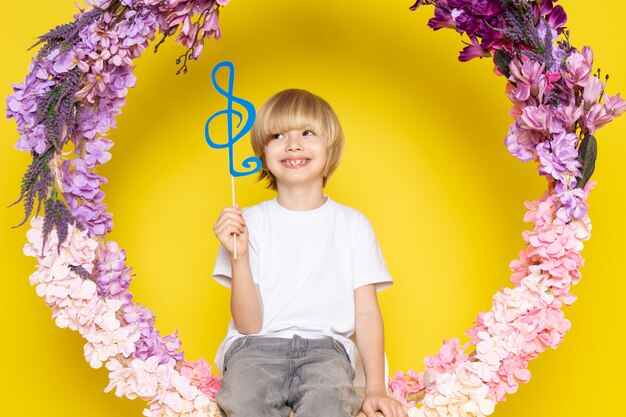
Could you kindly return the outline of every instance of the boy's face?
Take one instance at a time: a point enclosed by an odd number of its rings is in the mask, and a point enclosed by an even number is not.
[[[327,149],[327,137],[307,126],[305,128],[276,133],[265,146],[265,159],[267,169],[275,176],[278,188],[286,187],[318,187],[322,190],[324,168],[326,164],[328,154]]]

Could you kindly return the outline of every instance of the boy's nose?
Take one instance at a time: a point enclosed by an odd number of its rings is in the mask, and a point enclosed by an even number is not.
[[[300,150],[302,149],[302,145],[300,139],[299,134],[295,133],[291,133],[287,135],[287,150],[293,151],[294,150]]]

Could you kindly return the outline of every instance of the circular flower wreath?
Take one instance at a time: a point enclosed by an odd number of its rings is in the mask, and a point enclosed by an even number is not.
[[[20,137],[15,148],[32,153],[33,159],[23,178],[18,202],[24,202],[26,223],[38,201],[23,253],[38,258],[39,266],[29,279],[52,310],[56,325],[79,331],[86,340],[84,355],[92,367],[109,369],[110,382],[105,390],[132,399],[139,397],[148,403],[145,416],[215,416],[219,414],[214,398],[220,382],[205,360],[186,361],[176,334],[162,337],[154,326],[154,317],[149,309],[134,302],[128,289],[132,270],[125,264],[126,254],[115,242],[104,239],[113,227],[100,187],[107,180],[96,173],[96,167],[110,160],[112,142],[105,138],[121,111],[128,89],[136,84],[132,65],[159,32],[163,35],[155,48],[177,32],[176,40],[187,48],[178,60],[179,72],[187,72],[187,61],[199,58],[206,38],[219,38],[218,13],[230,0],[87,0],[88,9],[80,10],[73,22],[57,27],[39,38],[40,48],[23,83],[14,85],[14,94],[7,99],[7,116],[16,120]],[[414,10],[423,4],[434,5],[436,11],[427,24],[433,29],[452,28],[469,39],[459,57],[462,62],[478,57],[492,57],[496,72],[507,79],[507,94],[513,104],[510,114],[514,120],[504,141],[510,153],[525,162],[537,161],[539,174],[547,178],[547,191],[540,200],[526,203],[525,221],[533,223],[533,230],[524,232],[525,247],[510,265],[514,286],[494,294],[492,310],[480,313],[474,326],[466,332],[471,341],[461,346],[457,338],[444,343],[438,354],[425,358],[425,372],[397,372],[389,382],[390,394],[409,406],[411,416],[482,416],[492,414],[496,403],[517,390],[518,384],[529,380],[528,362],[548,347],[556,348],[571,325],[560,308],[576,300],[569,287],[580,280],[581,251],[591,229],[586,203],[596,154],[595,131],[626,110],[626,103],[619,95],[607,96],[599,72],[592,74],[593,51],[587,46],[580,51],[569,44],[565,10],[553,0],[418,0],[410,9]],[[66,159],[61,150],[73,143],[73,159]],[[43,203],[44,217],[38,216]]]

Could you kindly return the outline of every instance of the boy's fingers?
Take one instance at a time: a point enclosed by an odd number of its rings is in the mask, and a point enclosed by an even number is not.
[[[382,412],[385,417],[396,417],[396,416],[393,409],[392,409],[388,403],[384,402],[382,402],[379,406],[380,411]]]
[[[243,234],[245,231],[245,226],[237,223],[226,223],[217,226],[214,228],[214,232],[217,237],[227,238],[229,236],[233,234]]]
[[[242,218],[232,217],[226,217],[228,218],[224,218],[217,221],[213,228],[214,232],[219,229],[223,229],[226,226],[232,226],[240,229],[245,228],[245,223]]]
[[[236,213],[241,214],[242,212],[242,210],[237,207],[227,207],[223,208],[221,213]]]
[[[362,410],[366,415],[368,417],[377,417],[376,414],[376,413],[372,406],[369,402],[362,404]]]

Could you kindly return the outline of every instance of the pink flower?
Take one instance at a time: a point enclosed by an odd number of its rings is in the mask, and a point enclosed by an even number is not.
[[[585,110],[589,110],[592,104],[596,103],[604,90],[604,85],[597,76],[592,76],[588,78],[588,79],[584,87],[583,95],[584,105]]]
[[[545,273],[536,265],[532,265],[529,267],[530,273],[521,281],[521,285],[527,290],[537,295],[546,305],[550,305],[554,301],[554,296],[549,285],[549,275]]]
[[[527,103],[536,105],[542,102],[544,93],[547,91],[548,83],[544,71],[544,64],[533,60],[524,55],[521,62],[515,59],[511,62],[509,68],[511,73],[509,80],[515,84],[516,88],[509,93],[509,96],[513,95],[514,99],[519,102],[527,102],[532,97],[532,103]]]
[[[116,396],[134,399],[138,397],[147,400],[151,400],[159,394],[165,391],[168,384],[168,379],[172,379],[173,368],[158,364],[157,358],[150,358],[145,361],[136,359],[126,362],[122,362],[116,359],[112,359],[107,363],[106,368],[110,371],[109,376],[110,381],[108,385],[105,389],[105,393],[115,389]]]
[[[596,130],[613,120],[613,115],[607,111],[607,109],[604,105],[600,103],[596,103],[587,111],[584,117],[584,126],[589,134],[594,134]]]
[[[416,403],[413,401],[407,401],[406,395],[412,393],[416,393],[425,389],[426,388],[424,380],[424,371],[418,374],[412,369],[405,374],[400,371],[396,372],[393,377],[389,379],[388,386],[391,391],[393,398],[399,401],[407,407],[413,407]]]
[[[510,330],[511,323],[535,308],[538,304],[538,298],[532,293],[521,287],[514,288],[505,288],[494,295],[492,309],[484,314],[483,318],[483,322],[491,334],[502,334]],[[472,339],[475,344],[479,342],[481,338]]]
[[[542,105],[537,106],[528,106],[523,109],[521,115],[517,120],[517,124],[518,128],[532,130],[542,133],[545,137],[550,131],[552,119],[552,111],[548,106]]]
[[[206,359],[202,358],[201,359],[193,362],[188,362],[184,361],[179,364],[181,374],[190,380],[193,385],[198,388],[202,392],[214,400],[216,392],[220,389],[221,379],[218,375],[213,374],[211,370],[211,366],[207,364]]]
[[[617,117],[622,114],[626,111],[626,101],[621,98],[619,93],[613,97],[607,94],[604,95],[605,108],[613,117]]]
[[[503,346],[499,337],[493,336],[486,332],[478,332],[477,336],[479,341],[476,345],[477,358],[488,365],[497,367],[500,365],[500,361],[507,357],[509,353]]]
[[[564,314],[561,310],[551,307],[547,307],[542,309],[538,309],[522,318],[519,324],[519,329],[525,337],[526,340],[523,351],[523,357],[527,359],[532,359],[542,352],[548,347],[556,348],[561,341],[564,335],[571,326],[570,321],[564,318]]]
[[[496,403],[489,396],[489,390],[479,377],[464,368],[459,368],[453,373],[446,373],[438,375],[433,391],[427,393],[424,399],[424,404],[417,415],[428,417],[451,416],[465,416],[482,417],[492,414]]]
[[[593,104],[584,117],[584,123],[587,130],[591,135],[598,129],[610,122],[616,117],[622,114],[626,109],[626,102],[618,95],[613,97],[606,95],[605,98],[605,104],[597,103]]]
[[[553,115],[562,123],[564,129],[570,132],[575,132],[576,124],[581,118],[583,114],[583,108],[582,104],[576,107],[574,103],[571,103],[567,105],[562,105],[557,108],[553,111]]]
[[[461,346],[458,338],[454,338],[444,342],[437,355],[427,357],[424,360],[427,372],[433,377],[438,374],[447,372],[455,367],[458,363],[468,361],[468,356],[465,352],[467,345]]]
[[[530,372],[527,368],[528,362],[521,358],[508,358],[503,361],[502,365],[497,372],[493,374],[489,385],[490,391],[496,401],[501,401],[505,399],[505,394],[511,394],[516,392],[520,382],[525,383],[529,381],[531,376]]]
[[[593,57],[593,52],[590,47],[586,46],[582,49],[582,53],[577,51],[572,53],[566,60],[565,69],[561,71],[563,77],[569,87],[572,88],[576,85],[584,87],[592,71]]]

